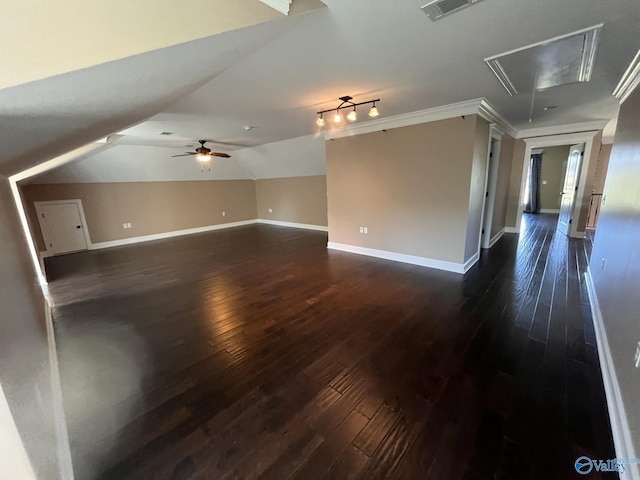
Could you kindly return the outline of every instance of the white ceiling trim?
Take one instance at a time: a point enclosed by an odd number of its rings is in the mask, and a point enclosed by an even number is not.
[[[324,132],[325,139],[329,140],[379,131],[384,129],[397,128],[452,118],[465,115],[477,114],[483,99],[475,99],[468,101],[411,112],[407,113],[346,126],[341,128]]]
[[[593,131],[599,131],[603,130],[607,122],[600,120],[598,121],[594,121],[560,125],[555,125],[543,127],[520,130],[515,138],[521,139],[525,139],[529,138],[573,133]]]
[[[515,138],[518,132],[485,98],[471,100],[422,110],[383,118],[352,125],[348,125],[338,129],[324,132],[325,139],[329,140],[379,131],[384,129],[397,128],[453,118],[460,116],[477,114],[489,122],[494,123],[502,130]]]
[[[293,0],[259,0],[263,3],[276,10],[284,15],[288,15],[292,1]]]
[[[500,114],[487,100],[482,98],[478,110],[478,114],[483,118],[491,123],[496,124],[505,133],[515,138],[517,137],[518,132],[505,117]]]
[[[621,105],[640,83],[640,49],[638,51],[612,93],[620,102]]]

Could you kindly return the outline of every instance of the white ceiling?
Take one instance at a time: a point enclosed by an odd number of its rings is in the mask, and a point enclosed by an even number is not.
[[[610,93],[640,46],[640,2],[636,0],[487,0],[433,23],[420,10],[424,0],[325,0],[329,8],[224,34],[42,81],[37,87],[0,90],[0,144],[9,149],[0,153],[0,164],[9,162],[11,168],[37,161],[35,146],[54,146],[52,154],[122,129],[132,123],[155,113],[149,120],[122,131],[130,143],[157,144],[159,131],[174,132],[173,140],[165,140],[178,147],[201,138],[254,146],[317,133],[315,111],[337,106],[337,97],[349,94],[359,101],[380,97],[381,118],[485,96],[518,129],[597,120],[607,121],[617,115],[618,103]],[[598,24],[604,23],[591,82],[553,88],[537,94],[532,123],[528,123],[531,95],[524,93],[510,98],[484,62],[485,58]],[[93,138],[82,127],[87,124],[92,127]],[[193,91],[207,75],[212,79]],[[543,111],[545,105],[558,105],[555,110]],[[244,124],[258,127],[246,132]]]
[[[487,0],[434,23],[420,11],[423,0],[392,2],[385,0],[326,0],[329,9],[311,14],[300,25],[261,48],[202,87],[144,123],[127,130],[126,134],[151,139],[162,129],[193,138],[212,138],[253,145],[309,134],[316,131],[314,112],[337,105],[337,97],[347,94],[354,96],[356,101],[379,97],[381,115],[394,115],[485,96],[517,129],[596,120],[609,120],[617,115],[618,105],[611,92],[640,45],[640,2],[629,0],[535,0]],[[531,96],[529,91],[510,98],[484,63],[484,58],[605,22],[590,83],[566,85],[537,93],[532,124],[528,123]],[[245,132],[242,125],[256,125],[257,129]],[[544,112],[543,106],[558,105],[554,111]]]

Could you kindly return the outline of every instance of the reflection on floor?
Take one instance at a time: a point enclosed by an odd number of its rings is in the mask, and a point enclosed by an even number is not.
[[[298,478],[489,479],[575,478],[574,462],[581,454],[602,460],[615,457],[583,276],[590,243],[556,234],[553,215],[524,215],[526,227],[521,236],[507,234],[465,276],[340,252],[327,251],[325,233],[259,225],[48,259],[52,293],[57,303],[54,313],[66,410],[77,478],[144,479]]]

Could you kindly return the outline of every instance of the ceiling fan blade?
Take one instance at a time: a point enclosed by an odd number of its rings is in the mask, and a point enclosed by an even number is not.
[[[196,155],[196,153],[186,152],[188,153],[177,155],[173,155],[172,158],[179,157],[187,156]]]
[[[219,152],[211,152],[210,155],[220,157],[227,158],[229,158],[232,157],[228,154]]]

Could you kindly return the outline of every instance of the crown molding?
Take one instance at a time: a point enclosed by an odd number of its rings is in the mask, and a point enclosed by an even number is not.
[[[622,104],[640,83],[640,51],[639,49],[635,56],[630,63],[628,67],[620,79],[612,94],[619,100],[620,104]]]
[[[494,125],[493,128],[498,127],[503,132],[515,138],[518,132],[505,117],[504,117],[484,98],[482,98],[478,109],[478,114],[483,118]]]
[[[346,126],[331,130],[325,131],[324,136],[328,140],[374,132],[386,129],[397,128],[442,120],[468,115],[476,114],[491,123],[495,124],[501,130],[510,135],[515,137],[517,132],[509,122],[484,98],[479,98],[471,100],[407,113]]]
[[[483,99],[473,99],[473,100],[446,105],[373,120],[357,124],[349,125],[336,129],[325,132],[325,139],[330,140],[345,137],[380,131],[386,129],[397,128],[424,123],[453,118],[460,116],[476,114]]]
[[[522,139],[545,136],[565,134],[583,132],[603,130],[607,122],[604,120],[598,120],[596,121],[582,122],[578,123],[540,127],[519,130],[514,138]]]

